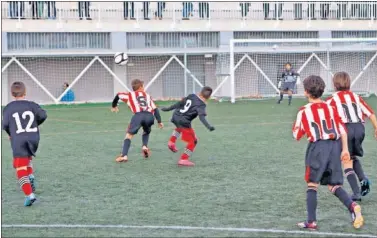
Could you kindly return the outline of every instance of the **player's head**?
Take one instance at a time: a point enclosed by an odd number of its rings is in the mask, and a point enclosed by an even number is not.
[[[334,87],[336,91],[345,91],[350,90],[351,83],[351,79],[348,73],[344,72],[337,72],[333,77],[333,81]]]
[[[207,86],[205,86],[201,89],[200,96],[206,100],[208,100],[211,96],[213,91],[211,87]]]
[[[138,79],[133,79],[135,80],[132,80],[131,84],[133,91],[139,91],[144,90],[144,82]]]
[[[307,76],[303,82],[305,96],[309,98],[310,99],[317,99],[321,97],[324,91],[326,85],[322,78],[319,76],[312,75],[308,77]]]
[[[26,96],[26,88],[23,82],[14,82],[11,86],[11,93],[13,97],[17,99],[18,98],[22,98]]]
[[[286,70],[290,70],[292,67],[291,63],[287,62],[284,66]]]

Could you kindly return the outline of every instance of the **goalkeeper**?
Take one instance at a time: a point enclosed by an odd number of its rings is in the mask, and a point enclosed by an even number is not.
[[[277,103],[280,104],[283,99],[284,92],[288,94],[288,104],[291,105],[293,91],[294,91],[296,84],[299,80],[299,73],[292,69],[292,64],[290,63],[286,63],[284,67],[285,67],[285,69],[282,74],[278,87],[280,90],[280,98]]]

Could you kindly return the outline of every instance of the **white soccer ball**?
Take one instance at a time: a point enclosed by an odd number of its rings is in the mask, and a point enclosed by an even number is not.
[[[119,52],[114,55],[114,60],[115,64],[120,65],[126,65],[128,62],[128,55],[125,53]]]

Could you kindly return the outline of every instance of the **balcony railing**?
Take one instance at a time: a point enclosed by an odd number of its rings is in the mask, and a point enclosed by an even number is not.
[[[133,20],[162,20],[166,19],[176,21],[183,20],[198,19],[211,20],[209,19],[238,20],[337,20],[369,20],[374,21],[377,17],[377,1],[349,2],[332,1],[326,2],[237,2],[129,2],[81,2],[80,4],[77,2],[25,2],[14,1],[10,2],[2,2],[2,19],[34,19],[81,20],[115,21],[128,19]]]

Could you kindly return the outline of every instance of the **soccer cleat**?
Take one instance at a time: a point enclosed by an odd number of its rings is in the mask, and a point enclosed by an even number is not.
[[[281,102],[281,100],[279,100],[278,99],[277,104],[280,104]]]
[[[366,196],[370,191],[370,182],[368,178],[365,179],[360,182],[361,188],[361,196]]]
[[[30,195],[26,197],[24,202],[24,206],[30,206],[36,201],[36,197],[35,197],[34,193],[31,193]]]
[[[296,225],[300,228],[304,229],[313,230],[313,231],[317,230],[318,227],[316,222],[313,222],[309,223],[306,221],[304,222],[299,223]]]
[[[123,162],[127,162],[128,161],[128,157],[126,156],[121,156],[121,155],[117,157],[115,161],[119,163]]]
[[[34,191],[35,193],[36,187],[35,179],[34,175],[30,174],[32,175],[29,175],[29,178],[33,193]]]
[[[149,157],[151,153],[149,148],[145,146],[143,146],[142,151],[144,158],[149,158]]]
[[[195,164],[187,159],[186,160],[180,159],[178,162],[178,166],[185,166],[190,167],[195,166]]]
[[[168,143],[168,148],[174,153],[178,152],[178,149],[176,147],[175,143],[174,143],[170,141]]]
[[[352,222],[355,229],[358,229],[362,227],[364,223],[364,219],[361,213],[361,206],[354,202],[351,206],[352,206],[352,213],[351,211]]]

